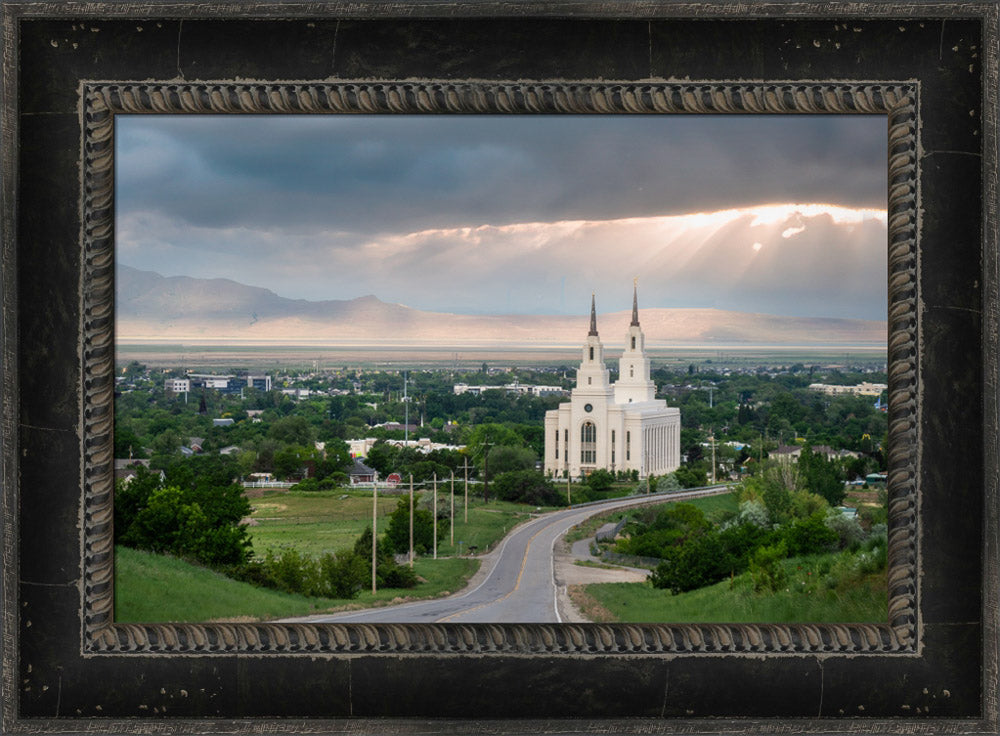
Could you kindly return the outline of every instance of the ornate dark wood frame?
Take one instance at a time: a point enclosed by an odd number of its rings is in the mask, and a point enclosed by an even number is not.
[[[712,3],[416,0],[367,5],[348,2],[262,2],[209,5],[192,0],[92,3],[3,1],[2,345],[3,611],[4,732],[283,732],[287,733],[790,732],[998,733],[1000,591],[998,587],[998,346],[1000,342],[997,163],[1000,8],[995,2]],[[113,116],[147,112],[497,112],[515,113],[874,112],[890,119],[890,376],[891,465],[890,620],[886,625],[800,626],[537,625],[497,626],[116,625],[112,622],[111,461],[113,330]],[[691,54],[719,47],[749,51],[748,68],[771,69],[757,77],[730,62],[701,63]],[[931,456],[949,445],[942,433],[966,443],[947,464]],[[971,402],[958,416],[941,398],[944,392]],[[946,542],[966,518],[976,538]],[[679,22],[706,45],[696,49],[671,24]],[[218,37],[224,22],[239,23],[239,33]],[[327,41],[338,47],[338,64],[327,59]],[[875,34],[867,44],[854,42],[858,31]],[[774,50],[792,42],[801,53]]]
[[[742,83],[637,84],[619,83],[348,82],[335,84],[131,83],[86,82],[82,85],[84,269],[84,476],[85,480],[84,531],[84,651],[94,653],[149,652],[254,652],[617,653],[711,652],[912,653],[918,652],[916,480],[917,424],[917,211],[918,153],[917,85],[911,82],[858,84]],[[583,114],[882,113],[888,117],[889,357],[889,616],[887,624],[767,624],[508,625],[208,624],[113,624],[113,498],[114,284],[114,115],[146,113],[224,114],[357,113],[564,113]]]

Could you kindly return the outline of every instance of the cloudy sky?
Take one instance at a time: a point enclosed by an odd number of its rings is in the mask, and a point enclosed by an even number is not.
[[[629,308],[632,278],[639,276],[642,307],[711,307],[778,314],[886,319],[886,122],[881,116],[361,116],[122,116],[117,117],[117,251],[119,263],[163,274],[229,278],[294,298],[345,299],[368,295],[422,309],[448,312],[576,314],[586,310],[593,291],[603,312]]]

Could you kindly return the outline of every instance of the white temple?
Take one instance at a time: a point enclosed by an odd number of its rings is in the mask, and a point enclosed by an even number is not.
[[[619,379],[612,385],[604,358],[604,349],[597,332],[595,300],[592,296],[590,327],[582,352],[582,361],[577,373],[577,382],[569,401],[546,413],[544,469],[547,474],[558,477],[581,477],[600,467],[612,472],[637,470],[640,478],[667,473],[677,469],[680,463],[680,411],[655,398],[655,386],[650,377],[650,361],[645,352],[644,336],[639,323],[636,290],[634,286],[632,319],[626,335],[625,349],[620,360]]]

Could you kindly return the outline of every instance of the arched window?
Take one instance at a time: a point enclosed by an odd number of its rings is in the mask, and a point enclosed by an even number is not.
[[[635,351],[636,345],[636,340],[635,336],[631,336],[631,349]]]
[[[587,421],[581,427],[581,464],[592,464],[596,463],[596,427],[593,422]]]
[[[589,349],[589,360],[593,361],[594,359],[594,349],[592,345]]]

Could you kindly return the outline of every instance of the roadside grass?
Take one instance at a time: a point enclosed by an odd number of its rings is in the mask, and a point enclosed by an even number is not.
[[[492,500],[485,504],[480,498],[470,499],[468,517],[468,523],[464,521],[463,501],[456,490],[454,544],[450,544],[451,534],[447,532],[437,546],[439,555],[469,554],[470,547],[476,547],[479,554],[484,553],[492,549],[517,525],[527,521],[541,513],[553,510],[556,507],[539,507],[503,501]],[[450,509],[448,493],[439,492],[439,509]]]
[[[465,558],[431,560],[422,558],[415,561],[415,571],[422,581],[416,588],[378,590],[374,597],[368,589],[354,599],[311,598],[257,587],[231,579],[211,570],[173,557],[119,547],[115,551],[115,622],[159,622],[255,621],[371,607],[407,601],[439,597],[461,590],[480,565],[480,560]]]
[[[589,560],[581,560],[574,560],[573,564],[578,566],[603,569],[621,570],[620,566]]]
[[[788,578],[785,587],[772,593],[754,593],[748,573],[689,592],[673,595],[669,591],[653,588],[651,583],[599,583],[576,587],[573,597],[585,614],[597,621],[676,623],[858,623],[887,621],[887,586],[885,570],[830,583],[821,571],[830,566],[837,554],[792,558],[783,562]]]
[[[595,532],[603,525],[610,522],[616,522],[625,517],[634,517],[640,512],[663,504],[680,502],[689,503],[698,507],[709,517],[714,513],[738,511],[738,503],[734,493],[723,494],[692,499],[674,499],[664,498],[655,504],[638,508],[624,509],[603,513],[589,518],[580,524],[572,528],[565,536],[567,543],[571,544],[582,539],[593,537]]]

